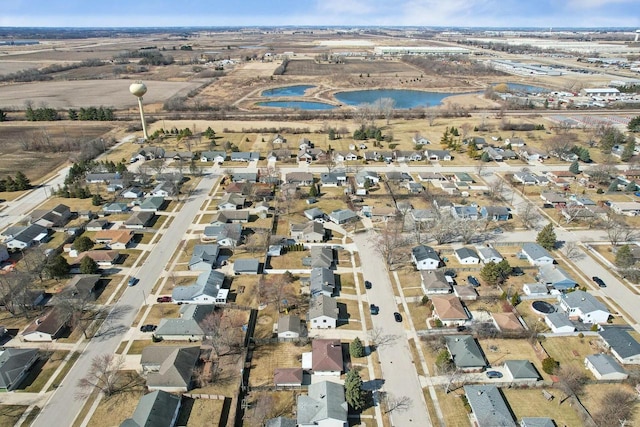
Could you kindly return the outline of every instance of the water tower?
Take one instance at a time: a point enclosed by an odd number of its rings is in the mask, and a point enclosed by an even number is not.
[[[147,86],[140,81],[138,81],[130,85],[129,89],[132,94],[138,98],[138,102],[143,131],[143,135],[145,140],[149,139],[148,138],[145,119],[144,115],[142,102],[143,96],[147,91]]]
[[[636,30],[635,40],[633,41],[638,42],[640,35],[640,29]]]

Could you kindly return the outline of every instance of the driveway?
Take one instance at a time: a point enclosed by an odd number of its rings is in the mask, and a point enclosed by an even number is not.
[[[389,275],[382,257],[375,249],[375,245],[371,240],[376,233],[370,230],[368,232],[355,234],[353,238],[358,248],[363,265],[364,279],[372,282],[372,289],[367,290],[368,301],[380,307],[380,314],[372,316],[373,327],[381,330],[383,334],[398,337],[391,343],[377,348],[382,367],[384,384],[382,390],[398,398],[405,396],[411,398],[412,404],[409,409],[403,412],[390,412],[393,426],[432,426],[430,420],[421,385],[411,355],[405,329],[408,324],[406,320],[400,323],[394,321],[393,313],[402,310],[398,308]],[[410,314],[402,313],[405,318]]]

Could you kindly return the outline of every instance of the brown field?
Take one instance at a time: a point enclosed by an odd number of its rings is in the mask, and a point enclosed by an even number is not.
[[[284,343],[261,345],[256,347],[252,361],[252,368],[250,378],[250,382],[252,386],[269,385],[273,385],[273,377],[275,368],[288,368],[301,367],[301,357],[302,353],[311,351],[311,345],[299,346],[294,343],[284,342]]]
[[[413,67],[405,63],[398,61],[369,61],[354,59],[347,59],[344,64],[326,63],[319,63],[313,60],[295,60],[289,61],[284,76],[326,76],[336,74],[366,74],[368,73],[377,75],[384,74],[412,73],[418,76],[420,72]]]
[[[555,421],[556,425],[577,426],[582,425],[577,413],[572,407],[567,404],[563,405],[558,405],[557,401],[563,397],[561,393],[556,390],[551,389],[547,390],[556,396],[553,401],[547,401],[543,395],[541,389],[527,389],[501,388],[502,391],[509,405],[517,418],[546,416],[551,418]]]

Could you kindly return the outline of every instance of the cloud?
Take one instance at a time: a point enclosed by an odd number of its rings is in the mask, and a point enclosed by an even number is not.
[[[627,3],[633,5],[637,5],[637,0],[568,0],[567,5],[569,8],[576,9],[587,9],[600,8],[602,7]]]
[[[370,14],[376,12],[377,8],[375,2],[363,0],[318,0],[316,8],[319,13],[326,13],[334,15],[354,15]]]

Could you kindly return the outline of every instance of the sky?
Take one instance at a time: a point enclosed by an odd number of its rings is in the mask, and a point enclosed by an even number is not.
[[[412,26],[491,27],[538,27],[542,28],[595,27],[625,27],[640,28],[640,0],[223,0],[3,0],[0,13],[0,26],[93,27],[225,26]]]

